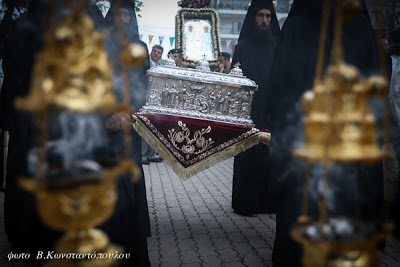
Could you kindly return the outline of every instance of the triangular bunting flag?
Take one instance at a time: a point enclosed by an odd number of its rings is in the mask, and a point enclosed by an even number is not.
[[[139,34],[140,41],[141,40],[143,39],[143,34]]]
[[[175,38],[174,37],[170,37],[170,42],[172,48],[173,46],[174,40]]]
[[[153,37],[153,35],[149,35],[149,46],[151,44]]]
[[[164,36],[159,36],[159,40],[160,44],[161,45],[164,38]]]

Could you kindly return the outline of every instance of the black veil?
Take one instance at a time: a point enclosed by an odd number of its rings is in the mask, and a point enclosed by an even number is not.
[[[243,74],[252,80],[256,82],[258,86],[258,90],[253,98],[253,103],[251,113],[251,117],[257,127],[269,129],[267,124],[265,122],[265,100],[266,94],[269,89],[269,78],[277,41],[280,30],[278,21],[275,13],[273,4],[271,0],[253,0],[252,5],[250,6],[244,21],[240,34],[239,40],[232,58],[231,69],[238,62],[242,65],[239,67],[243,70]],[[258,29],[255,23],[255,16],[258,10],[262,9],[266,8],[270,10],[272,15],[270,27],[269,31],[266,34]]]
[[[107,29],[107,23],[101,11],[97,6],[96,4],[91,4],[87,9],[86,13],[92,20],[97,30],[98,31],[100,32]]]
[[[255,16],[258,10],[263,9],[269,9],[271,12],[272,17],[271,18],[271,25],[272,33],[274,36],[278,36],[280,31],[279,24],[277,18],[272,1],[270,0],[253,0],[249,8],[245,18],[243,24],[238,40],[239,41],[250,35],[253,30],[254,30],[255,26]]]
[[[323,0],[295,0],[285,23],[282,28],[281,34],[278,40],[271,71],[270,88],[268,98],[267,112],[270,118],[269,125],[273,125],[277,123],[286,122],[273,118],[282,112],[279,109],[286,105],[277,105],[275,100],[279,99],[292,104],[299,100],[302,94],[307,90],[311,89],[315,72],[319,46],[320,30],[322,15]],[[360,70],[363,75],[369,75],[377,71],[377,54],[375,40],[368,12],[366,8],[365,1],[361,0],[361,12],[355,18],[345,22],[344,27],[343,45],[344,47],[344,58],[347,63],[354,65]],[[327,44],[325,58],[325,68],[330,61],[333,36],[333,26],[331,22],[328,32]],[[334,14],[331,14],[331,21],[333,21]],[[291,80],[286,78],[291,76]]]
[[[111,4],[110,9],[105,18],[110,27],[115,27],[116,22],[115,20],[115,16],[118,11],[117,10],[118,7],[127,9],[130,14],[131,19],[128,25],[124,26],[125,34],[126,35],[128,40],[131,42],[139,40],[139,35],[138,26],[135,9],[135,5],[133,0],[114,0]]]
[[[123,92],[122,85],[122,77],[120,74],[120,65],[119,58],[121,50],[120,44],[121,38],[125,38],[130,43],[136,43],[143,46],[147,54],[144,65],[137,68],[132,68],[127,66],[128,77],[131,95],[131,104],[136,110],[145,104],[147,92],[148,81],[146,76],[146,72],[150,65],[149,60],[147,45],[139,39],[139,34],[134,2],[131,0],[114,0],[111,4],[110,8],[104,19],[99,9],[95,4],[91,5],[88,10],[89,15],[95,23],[97,30],[107,30],[108,34],[105,41],[105,45],[109,59],[113,66],[113,84],[115,92],[119,100],[121,101]],[[121,21],[124,36],[120,36],[117,29],[118,25],[117,18],[119,12],[118,8],[123,8],[127,9],[131,17],[130,21],[127,25]]]

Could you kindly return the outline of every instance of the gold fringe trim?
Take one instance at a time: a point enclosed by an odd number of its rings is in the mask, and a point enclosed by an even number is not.
[[[135,130],[163,159],[174,171],[182,180],[186,180],[198,173],[234,156],[260,143],[260,140],[270,140],[271,136],[271,133],[262,132],[256,133],[249,137],[218,152],[213,154],[202,160],[186,168],[185,168],[154,134],[134,115],[132,115],[136,121],[132,125]]]

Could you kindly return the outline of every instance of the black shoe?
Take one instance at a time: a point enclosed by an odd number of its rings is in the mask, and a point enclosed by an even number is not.
[[[381,242],[377,244],[377,248],[379,251],[383,251],[385,249],[386,245],[386,241],[381,241],[383,242]],[[384,239],[386,240],[386,238]]]
[[[234,209],[234,213],[235,213],[242,216],[250,217],[254,217],[255,215],[252,213],[248,211],[243,211]]]
[[[146,157],[142,157],[142,165],[149,165],[150,163],[149,159]]]
[[[158,155],[156,155],[150,158],[149,159],[150,162],[153,162],[158,163],[163,161],[161,157]]]
[[[392,236],[397,239],[400,239],[400,226],[398,226],[400,225],[396,226],[396,228],[393,232]]]

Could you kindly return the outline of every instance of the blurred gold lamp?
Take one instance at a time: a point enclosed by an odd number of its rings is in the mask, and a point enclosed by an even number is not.
[[[30,94],[25,98],[17,99],[15,104],[18,109],[33,113],[36,126],[36,145],[28,155],[28,166],[35,179],[21,178],[20,183],[24,189],[36,194],[38,210],[43,222],[52,228],[67,232],[56,244],[55,253],[103,253],[110,254],[124,250],[110,243],[105,233],[93,227],[105,221],[113,212],[117,197],[115,180],[130,171],[136,180],[140,178],[140,174],[134,162],[127,151],[124,140],[120,141],[122,149],[115,151],[115,137],[121,136],[123,140],[128,134],[118,135],[105,128],[106,122],[112,112],[130,112],[129,101],[123,102],[128,104],[122,105],[117,102],[113,92],[111,67],[104,46],[105,35],[95,31],[94,25],[90,18],[82,14],[87,5],[87,0],[80,4],[76,1],[70,5],[72,12],[60,22],[49,25],[45,35],[43,51],[36,55]],[[115,261],[112,257],[96,259],[67,259],[48,262],[48,266],[115,266]],[[134,55],[132,61],[143,61],[145,54],[137,55],[137,52],[130,51]]]
[[[292,237],[304,246],[302,261],[304,266],[348,267],[369,267],[378,266],[376,247],[377,243],[383,240],[390,228],[387,224],[383,229],[359,220],[342,217],[328,218],[326,194],[327,184],[327,170],[321,178],[325,188],[319,204],[320,210],[320,220],[314,221],[308,217],[308,191],[309,169],[311,164],[322,163],[325,167],[329,163],[339,163],[376,162],[389,155],[380,149],[378,142],[376,120],[368,103],[370,97],[384,97],[388,92],[388,83],[382,75],[373,76],[368,79],[362,78],[356,67],[343,63],[342,36],[343,19],[349,19],[358,14],[360,8],[358,0],[333,0],[335,4],[335,25],[333,53],[333,60],[323,77],[322,74],[326,40],[330,12],[331,0],[325,0],[320,44],[314,88],[303,95],[302,101],[305,112],[305,141],[303,147],[294,151],[293,156],[307,161],[302,215],[298,217],[298,222],[292,229]]]
[[[374,76],[367,80],[363,79],[355,67],[340,62],[338,65],[329,66],[326,75],[321,83],[316,86],[313,91],[306,92],[303,97],[303,104],[306,113],[305,122],[305,142],[304,147],[294,151],[294,156],[304,159],[311,162],[319,162],[323,161],[334,162],[354,162],[361,161],[372,162],[382,159],[383,153],[378,144],[376,121],[371,109],[368,105],[369,96],[372,94],[383,97],[384,93],[387,92],[387,81],[381,76]]]

